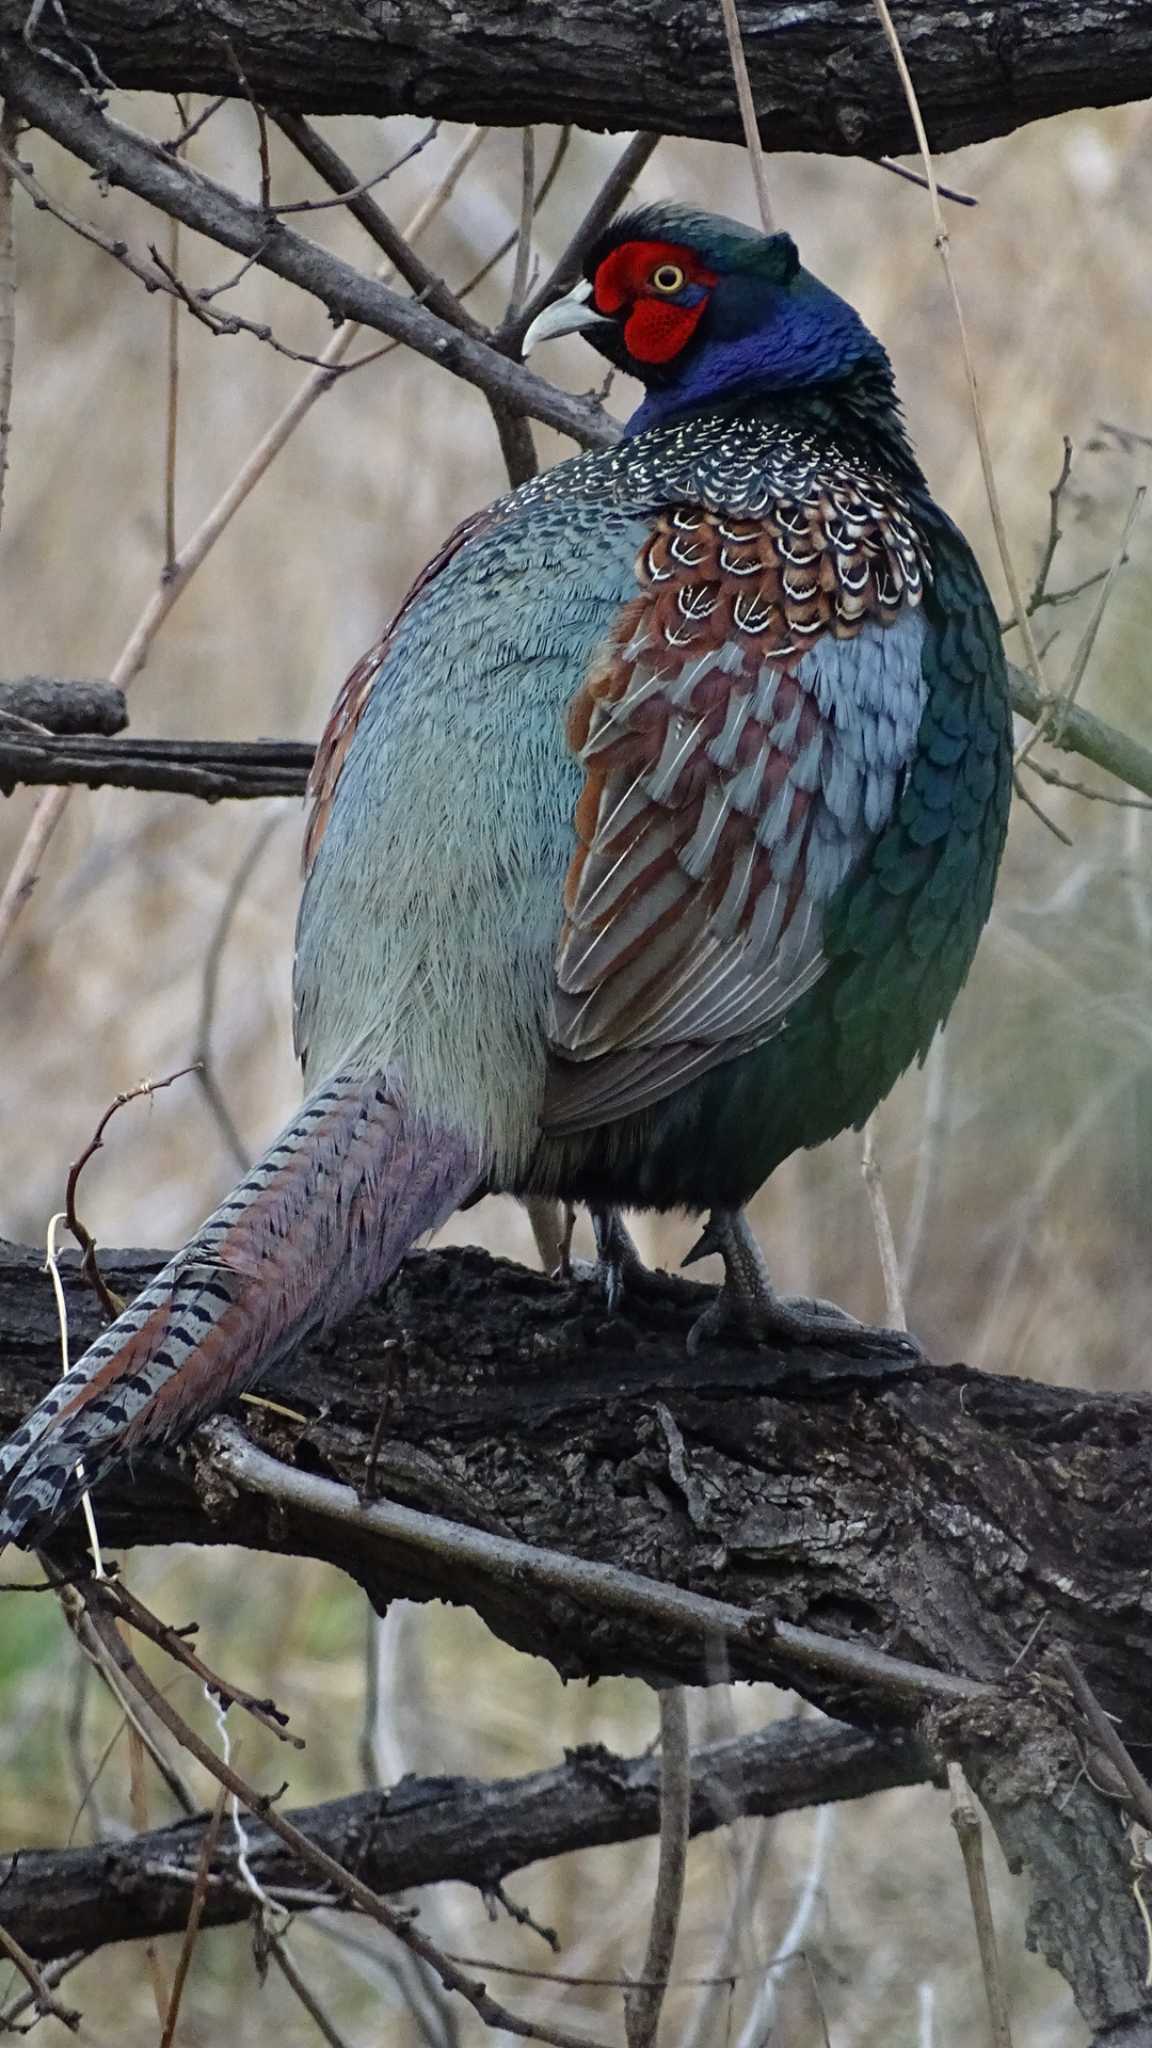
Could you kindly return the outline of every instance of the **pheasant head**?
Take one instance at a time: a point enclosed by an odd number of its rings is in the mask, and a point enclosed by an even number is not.
[[[716,401],[744,403],[764,395],[864,383],[880,404],[895,407],[888,356],[853,308],[803,268],[795,242],[787,233],[765,235],[732,220],[667,203],[636,209],[618,218],[587,251],[584,277],[574,290],[542,311],[524,336],[525,353],[538,342],[579,329],[601,354],[646,385],[647,399],[628,426],[634,432]]]

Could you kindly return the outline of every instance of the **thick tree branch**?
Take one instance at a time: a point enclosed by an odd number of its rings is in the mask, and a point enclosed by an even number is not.
[[[1129,1740],[1152,1740],[1152,1623],[1143,1620],[1143,1512],[1152,1506],[1152,1399],[1070,1391],[976,1372],[806,1349],[784,1354],[714,1350],[698,1361],[685,1352],[692,1302],[608,1315],[592,1294],[467,1251],[412,1256],[382,1301],[349,1321],[335,1338],[303,1349],[280,1377],[307,1423],[241,1408],[248,1435],[287,1468],[363,1493],[374,1431],[383,1430],[375,1474],[387,1499],[499,1538],[628,1568],[652,1581],[767,1615],[995,1689],[1038,1622],[1061,1636]],[[102,1526],[108,1544],[196,1539],[332,1557],[382,1601],[396,1594],[471,1600],[499,1632],[574,1672],[627,1670],[657,1681],[708,1677],[708,1653],[690,1633],[604,1613],[596,1621],[477,1556],[471,1564],[283,1502],[269,1509],[254,1491],[208,1485],[202,1460],[146,1461],[102,1490]],[[0,1262],[0,1430],[7,1431],[57,1375],[58,1341],[52,1295],[35,1251],[6,1246]],[[132,1296],[158,1262],[145,1253],[101,1255],[114,1291]],[[736,1675],[786,1664],[767,1626],[732,1653]],[[830,1712],[868,1706],[862,1687],[833,1677],[805,1685]],[[70,1287],[73,1351],[98,1329],[90,1296]],[[880,1702],[886,1719],[908,1720],[915,1693]]]
[[[662,9],[657,17],[643,0],[482,0],[445,10],[423,0],[364,6],[345,0],[256,0],[224,11],[166,6],[159,0],[68,0],[65,30],[45,8],[36,27],[37,41],[79,66],[87,44],[116,85],[166,92],[237,95],[240,73],[254,97],[306,112],[418,113],[488,123],[572,122],[595,129],[638,128],[738,141],[740,124],[719,7]],[[985,0],[959,8],[938,0],[904,0],[895,12],[930,132],[939,149],[979,140],[1065,109],[1138,99],[1152,92],[1152,7],[1147,0],[1063,0]],[[765,146],[875,155],[914,146],[907,111],[868,0],[743,0],[740,17]],[[27,0],[0,0],[0,33],[19,40],[28,14]]]
[[[531,1863],[576,1850],[653,1834],[657,1826],[659,1763],[650,1756],[622,1758],[597,1745],[571,1752],[564,1764],[517,1779],[478,1782],[460,1778],[404,1779],[395,1788],[364,1793],[289,1813],[289,1819],[373,1889],[387,1894],[454,1878],[488,1892]],[[26,1851],[0,1864],[3,1924],[38,1961],[127,1939],[144,1939],[183,1928],[206,1823],[200,1818],[130,1838],[79,1849]],[[855,1798],[929,1777],[931,1762],[921,1745],[904,1737],[876,1737],[840,1724],[790,1721],[697,1751],[693,1759],[692,1834],[705,1833],[741,1815],[769,1816],[827,1800]],[[249,1861],[263,1889],[316,1891],[316,1876],[271,1831],[249,1823]],[[229,1831],[214,1855],[203,1923],[210,1925],[245,1920],[251,1912],[252,1892],[237,1870],[237,1843]]]
[[[129,721],[123,690],[99,680],[66,681],[35,675],[0,683],[0,735],[4,734],[8,720],[32,723],[55,735],[98,735],[108,738],[122,731]]]
[[[1044,1655],[1048,1639],[1066,1643],[1128,1743],[1152,1742],[1152,1640],[1143,1531],[1152,1505],[1152,1400],[1094,1395],[949,1368],[819,1352],[686,1355],[690,1304],[609,1316],[593,1296],[467,1251],[410,1258],[386,1297],[323,1344],[304,1349],[282,1375],[287,1400],[309,1420],[244,1409],[245,1427],[287,1476],[273,1499],[231,1482],[204,1448],[149,1462],[99,1490],[104,1542],[227,1542],[325,1558],[355,1577],[378,1605],[395,1595],[470,1603],[509,1643],[547,1657],[568,1676],[624,1671],[674,1683],[714,1679],[717,1653],[697,1617],[708,1602],[747,1617],[725,1635],[726,1670],[796,1685],[839,1719],[917,1730],[963,1763],[1013,1859],[1031,1875],[1033,1936],[1068,1977],[1093,2028],[1152,2027],[1143,1927],[1132,1892],[1124,1814],[1086,1775],[1074,1704]],[[36,1254],[13,1248],[0,1262],[0,1429],[7,1429],[57,1374],[56,1318]],[[603,1589],[619,1561],[666,1599],[622,1609]],[[940,1686],[887,1682],[891,1660],[949,1675],[960,1698],[928,1705]],[[133,1293],[157,1263],[141,1253],[103,1259],[116,1291]],[[505,1566],[522,1545],[573,1559],[570,1578]],[[377,1484],[387,1498],[378,1517],[334,1518],[328,1505]],[[71,1302],[76,1345],[95,1331],[88,1297]],[[798,1653],[813,1640],[832,1646],[820,1665]]]

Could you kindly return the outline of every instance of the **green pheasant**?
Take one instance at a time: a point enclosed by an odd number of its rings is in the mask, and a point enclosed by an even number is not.
[[[296,963],[297,1037],[309,1091],[298,1116],[199,1234],[72,1370],[0,1455],[9,1490],[0,1534],[35,1535],[113,1461],[187,1427],[387,1279],[411,1242],[483,1187],[590,1204],[608,1288],[643,1280],[619,1212],[682,1208],[709,1216],[702,1243],[723,1253],[728,1279],[701,1335],[731,1319],[766,1338],[826,1338],[832,1311],[779,1298],[743,1220],[743,1206],[787,1155],[862,1122],[949,1014],[988,914],[1008,816],[1011,717],[996,618],[969,547],[931,496],[904,434],[887,355],[850,306],[804,271],[791,239],[666,205],[625,216],[590,250],[583,283],[534,322],[530,344],[575,328],[647,390],[618,447],[564,463],[463,523],[342,691],[317,761]]]

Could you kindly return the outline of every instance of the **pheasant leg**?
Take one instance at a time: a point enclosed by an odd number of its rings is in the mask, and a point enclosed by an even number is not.
[[[718,1297],[700,1316],[689,1335],[689,1350],[696,1353],[705,1343],[727,1337],[749,1337],[774,1344],[837,1343],[852,1350],[896,1352],[921,1357],[920,1344],[905,1331],[864,1325],[836,1304],[819,1298],[781,1295],[774,1289],[763,1255],[742,1210],[714,1210],[704,1232],[683,1263],[717,1253],[723,1260],[726,1279]]]
[[[607,1307],[612,1311],[625,1299],[680,1304],[698,1299],[698,1287],[674,1274],[646,1266],[617,1208],[590,1207],[590,1212],[597,1248],[597,1259],[593,1272],[602,1290]]]

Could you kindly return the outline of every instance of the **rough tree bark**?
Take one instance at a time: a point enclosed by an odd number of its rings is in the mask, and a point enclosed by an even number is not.
[[[1061,1390],[971,1372],[821,1353],[685,1355],[686,1308],[609,1316],[586,1294],[465,1252],[410,1260],[386,1300],[292,1363],[289,1396],[306,1421],[243,1410],[246,1429],[291,1472],[360,1490],[369,1480],[409,1508],[584,1563],[579,1591],[544,1591],[530,1570],[415,1542],[397,1522],[370,1530],[221,1479],[205,1449],[142,1464],[99,1495],[105,1541],[232,1543],[328,1559],[355,1578],[379,1607],[396,1595],[470,1603],[499,1635],[573,1675],[634,1671],[657,1684],[772,1675],[864,1731],[873,1761],[911,1742],[962,1761],[1032,1892],[1031,1937],[1067,1977],[1102,2048],[1152,2048],[1147,1942],[1135,1896],[1125,1815],[1048,1662],[1048,1642],[1066,1642],[1131,1744],[1152,1743],[1152,1578],[1143,1541],[1152,1486],[1152,1401]],[[410,112],[508,124],[550,120],[734,139],[740,134],[719,10],[643,0],[494,0],[442,10],[427,0],[249,0],[174,10],[156,0],[74,0],[48,10],[0,0],[0,95],[98,171],[321,298],[333,310],[394,334],[497,397],[595,446],[612,438],[612,424],[469,335],[458,334],[243,201],[103,120],[85,85],[232,94],[311,112]],[[895,1],[894,10],[935,148],[976,141],[1073,106],[1115,104],[1152,93],[1152,0]],[[869,0],[743,0],[741,17],[767,146],[874,155],[912,146],[907,110]],[[0,1265],[0,1430],[10,1428],[57,1372],[56,1318],[35,1255],[12,1248]],[[622,1614],[596,1576],[621,1559],[654,1585],[729,1605],[744,1625],[711,1636],[679,1612]],[[96,1913],[118,1886],[81,1853],[6,1872],[4,1917],[36,1914],[68,1877]],[[283,762],[224,759],[207,764],[156,755],[141,770],[211,795],[249,768],[280,774]],[[99,742],[40,750],[43,775],[68,755],[68,779],[92,779]],[[157,1262],[138,1252],[108,1262],[112,1284],[131,1294]],[[901,1684],[880,1682],[877,1652],[920,1669]],[[87,1296],[71,1304],[76,1342],[95,1334]],[[194,1836],[167,1833],[161,1856],[195,1856]],[[396,1836],[381,1884],[407,1882]],[[188,1893],[178,1882],[168,1904],[177,1925]],[[26,767],[39,743],[12,735]]]
[[[107,77],[120,86],[169,92],[242,93],[312,112],[417,113],[491,123],[572,122],[594,129],[637,128],[735,141],[741,132],[719,7],[646,0],[479,0],[447,8],[422,0],[225,0],[208,7],[172,7],[163,0],[69,0],[62,27],[47,8],[36,23],[36,42],[81,65],[93,51]],[[1152,91],[1152,5],[1149,0],[972,0],[896,0],[893,10],[936,148],[946,149],[1009,131],[1027,121],[1070,108],[1139,99]],[[756,100],[767,147],[875,155],[915,147],[908,115],[870,0],[744,0],[741,16]],[[28,18],[28,0],[0,0],[0,36],[19,40]]]
[[[204,1451],[144,1463],[100,1492],[104,1542],[226,1542],[328,1559],[355,1578],[378,1606],[397,1595],[469,1603],[510,1644],[546,1656],[567,1676],[633,1672],[657,1683],[771,1675],[854,1725],[914,1733],[965,1764],[1015,1865],[1032,1878],[1032,1938],[1067,1976],[1100,2041],[1152,2042],[1146,1944],[1134,1897],[1124,1811],[1081,1770],[1086,1752],[1067,1698],[1044,1663],[1048,1641],[1067,1643],[1129,1742],[1152,1741],[1152,1579],[1143,1535],[1152,1498],[1152,1400],[1060,1389],[975,1372],[818,1352],[685,1354],[688,1305],[609,1316],[591,1295],[469,1251],[412,1257],[385,1299],[297,1358],[282,1379],[300,1424],[263,1410],[242,1410],[248,1433],[291,1470],[362,1488],[376,1481],[388,1498],[484,1532],[606,1566],[621,1561],[653,1581],[731,1604],[758,1623],[724,1644],[672,1619],[620,1614],[589,1585],[573,1596],[542,1591],[525,1570],[504,1570],[330,1520],[311,1506],[266,1500],[221,1480]],[[7,1429],[58,1371],[56,1318],[35,1254],[12,1247],[0,1263],[0,1428]],[[924,1669],[921,1693],[818,1667],[794,1649],[804,1629],[855,1653],[880,1650]],[[112,1285],[130,1294],[157,1261],[134,1252],[107,1260]],[[87,1296],[71,1303],[76,1343],[95,1332]],[[962,1696],[934,1698],[933,1671]]]
[[[655,1833],[659,1823],[659,1759],[649,1755],[623,1758],[598,1745],[584,1745],[557,1767],[512,1780],[406,1777],[399,1784],[287,1813],[301,1830],[375,1890],[389,1894],[447,1880],[469,1883],[491,1896],[511,1874],[546,1858]],[[85,1848],[24,1851],[0,1862],[3,1926],[40,1962],[117,1942],[183,1931],[205,1828],[203,1817]],[[786,1721],[754,1734],[708,1745],[693,1755],[692,1835],[721,1827],[739,1814],[768,1817],[816,1802],[845,1799],[921,1781],[932,1772],[927,1752],[912,1738],[875,1736],[840,1724]],[[265,1890],[317,1891],[316,1873],[257,1821],[247,1828],[248,1863]],[[247,1920],[253,1894],[238,1867],[239,1844],[231,1833],[217,1844],[203,1919],[215,1925]]]

